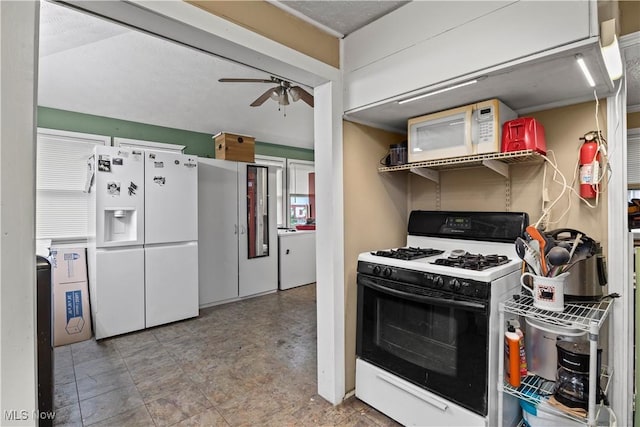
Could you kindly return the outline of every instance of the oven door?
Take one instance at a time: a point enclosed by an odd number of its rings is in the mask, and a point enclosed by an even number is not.
[[[488,303],[478,301],[384,279],[358,274],[357,340],[356,347],[357,356],[362,359],[457,404],[483,416],[487,416],[488,336]]]

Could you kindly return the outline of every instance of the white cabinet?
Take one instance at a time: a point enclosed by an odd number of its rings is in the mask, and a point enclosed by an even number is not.
[[[198,167],[198,192],[199,268],[199,303],[201,307],[217,301],[222,301],[238,297],[238,206],[237,163],[228,161],[200,159]]]
[[[534,405],[545,404],[545,411],[567,419],[565,425],[573,421],[572,425],[579,423],[590,426],[595,426],[601,407],[596,406],[596,381],[591,380],[597,376],[597,354],[599,331],[609,314],[612,304],[610,299],[606,298],[599,302],[565,304],[564,312],[554,312],[543,310],[533,307],[533,298],[524,296],[520,296],[519,300],[510,300],[500,305],[500,336],[504,337],[505,313],[526,317],[558,327],[574,330],[581,330],[588,333],[590,348],[588,416],[583,417],[565,412],[546,404],[554,390],[554,384],[549,381],[545,381],[535,375],[529,375],[523,378],[519,387],[513,387],[506,382],[503,374],[504,370],[499,368],[498,383],[498,390],[504,392],[498,394],[498,409],[501,414],[503,407],[503,393],[515,396]],[[612,373],[612,369],[602,365],[600,383],[602,389],[606,394]],[[504,366],[504,351],[499,351],[499,366]],[[498,426],[502,426],[502,416],[500,416]]]
[[[315,243],[315,231],[308,230],[301,230],[299,231],[278,231],[279,261],[279,288],[283,290],[316,282]]]
[[[521,115],[531,112],[593,100],[594,89],[600,98],[615,94],[615,87],[600,47],[598,16],[600,2],[594,0],[574,1],[517,1],[513,2],[487,1],[412,1],[344,38],[343,101],[346,120],[404,133],[408,119],[484,100],[497,98]],[[586,81],[577,62],[578,57],[586,65],[595,87]]]
[[[513,2],[478,2],[468,1],[446,2],[427,2],[415,1],[402,7],[345,37],[344,42],[344,92],[344,109],[350,111],[419,89],[485,69],[590,38],[598,35],[595,1]]]
[[[210,159],[199,159],[198,210],[199,252],[199,306],[203,307],[226,301],[277,290],[277,264],[276,183],[275,170],[268,168],[268,179],[264,182],[248,179],[247,171],[251,165],[247,163]],[[253,210],[249,203],[252,197],[247,190],[256,185],[263,187],[267,190],[267,197],[256,201]],[[255,220],[250,227],[249,213],[254,213]]]

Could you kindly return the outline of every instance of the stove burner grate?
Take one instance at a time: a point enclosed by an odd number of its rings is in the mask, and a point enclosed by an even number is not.
[[[427,257],[438,255],[442,254],[445,251],[431,248],[408,247],[406,248],[391,249],[391,250],[371,252],[372,255],[378,256],[398,259],[405,260],[412,260]]]
[[[458,250],[452,251],[452,255],[446,258],[440,258],[435,260],[432,264],[465,269],[480,271],[508,263],[510,259],[503,255],[492,254],[488,255],[472,254],[465,252],[461,255],[461,251]]]

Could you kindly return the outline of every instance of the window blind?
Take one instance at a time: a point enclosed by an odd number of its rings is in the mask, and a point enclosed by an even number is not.
[[[286,181],[285,175],[286,167],[286,159],[277,157],[256,155],[255,158],[255,164],[264,165],[274,167],[276,171],[276,187],[277,221],[277,227],[285,227],[286,209],[286,204],[284,198],[284,194],[286,194],[286,189],[284,185]]]
[[[640,134],[629,134],[627,141],[627,179],[629,188],[640,189]]]
[[[38,129],[37,138],[36,183],[36,238],[58,240],[83,239],[87,237],[88,196],[84,191],[87,175],[87,160],[92,153],[95,145],[110,145],[110,137],[106,136],[95,135],[45,129]]]
[[[182,145],[155,142],[151,141],[129,139],[125,138],[119,138],[115,137],[113,141],[114,146],[129,148],[148,149],[156,151],[161,151],[177,153],[183,154],[186,146]]]

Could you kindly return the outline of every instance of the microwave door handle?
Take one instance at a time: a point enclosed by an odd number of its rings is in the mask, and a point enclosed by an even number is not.
[[[487,307],[485,304],[466,301],[455,300],[446,298],[438,298],[422,295],[418,295],[390,288],[380,285],[372,280],[361,276],[358,279],[358,283],[371,289],[394,296],[420,303],[431,303],[437,305],[445,305],[449,307],[458,307],[480,311],[485,311]]]

